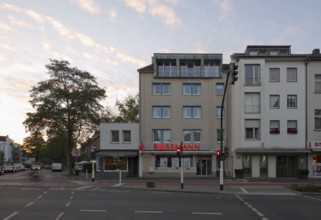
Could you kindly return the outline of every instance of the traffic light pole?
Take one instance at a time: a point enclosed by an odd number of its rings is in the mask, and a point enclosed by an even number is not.
[[[184,182],[183,167],[182,159],[183,147],[183,142],[181,142],[181,149],[180,158],[180,162],[181,176],[181,182],[180,180],[181,184],[181,189],[185,188],[184,187]]]
[[[224,89],[224,92],[221,105],[221,109],[220,126],[220,149],[221,153],[220,162],[220,190],[223,191],[224,189],[224,163],[225,157],[224,159],[223,144],[223,116],[224,104],[227,88],[230,74],[230,70],[228,70],[227,77],[226,76],[226,81]]]

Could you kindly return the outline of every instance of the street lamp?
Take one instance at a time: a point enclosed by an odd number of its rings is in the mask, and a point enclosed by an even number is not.
[[[96,181],[95,180],[95,164],[96,160],[94,159],[96,159],[95,146],[92,146],[91,157],[92,161],[91,159],[92,165],[92,182]]]

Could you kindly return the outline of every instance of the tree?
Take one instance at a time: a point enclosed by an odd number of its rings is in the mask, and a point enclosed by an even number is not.
[[[23,147],[29,155],[33,155],[33,156],[36,160],[36,162],[38,162],[42,161],[43,156],[41,152],[45,146],[45,141],[42,136],[41,132],[37,131],[33,131],[35,132],[32,132],[30,136],[29,136],[23,140]]]
[[[116,103],[116,107],[117,105],[120,115],[120,119],[119,117],[114,120],[117,121],[121,121],[121,119],[126,122],[139,122],[139,98],[138,94],[134,96],[129,95],[121,102],[117,100]]]
[[[72,165],[71,154],[72,148],[77,146],[80,142],[84,138],[94,131],[99,123],[100,114],[104,107],[99,102],[106,97],[105,90],[98,86],[95,78],[88,72],[80,70],[74,67],[70,67],[70,63],[67,61],[50,60],[50,64],[46,65],[50,78],[35,85],[30,91],[31,98],[30,102],[35,111],[31,113],[27,113],[27,119],[23,122],[28,131],[43,131],[44,135],[54,131],[64,131],[67,137],[67,148],[69,173],[72,174]]]

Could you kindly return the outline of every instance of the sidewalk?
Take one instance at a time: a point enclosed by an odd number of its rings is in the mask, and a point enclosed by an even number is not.
[[[293,184],[305,184],[313,182],[320,182],[320,180],[306,179],[305,180],[294,178],[284,178],[262,179],[248,178],[250,179],[238,179],[226,178],[223,183],[223,191],[221,188],[219,178],[213,177],[188,178],[184,179],[183,185],[181,185],[179,177],[175,178],[144,178],[132,177],[134,178],[127,177],[122,179],[121,182],[116,178],[103,178],[97,177],[93,183],[90,175],[87,180],[84,175],[73,177],[70,180],[76,183],[84,185],[88,185],[101,188],[116,189],[126,189],[147,190],[165,192],[192,192],[196,193],[241,194],[255,194],[284,195],[295,195],[297,194],[287,187]]]

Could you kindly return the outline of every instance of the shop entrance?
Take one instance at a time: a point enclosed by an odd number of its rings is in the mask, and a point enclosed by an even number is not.
[[[298,161],[298,156],[277,156],[277,177],[294,177],[298,176],[298,168],[299,170]]]
[[[197,175],[205,175],[203,176],[211,175],[212,171],[211,166],[212,168],[212,165],[211,160],[206,158],[201,158],[203,159],[198,159],[197,162]]]

